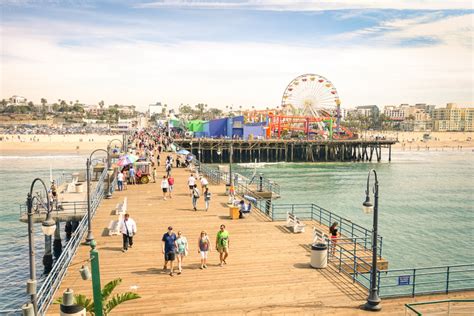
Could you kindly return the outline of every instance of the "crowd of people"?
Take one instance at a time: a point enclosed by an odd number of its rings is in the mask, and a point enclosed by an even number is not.
[[[172,194],[175,184],[175,179],[173,175],[174,163],[176,159],[175,167],[189,167],[190,175],[187,181],[193,211],[198,211],[199,200],[203,197],[205,212],[210,209],[211,194],[208,181],[204,175],[199,175],[192,164],[190,158],[177,156],[175,160],[170,153],[166,158],[163,166],[164,173],[161,177],[160,187],[163,201],[174,198]],[[141,159],[150,163],[152,168],[152,182],[157,184],[158,174],[157,167],[161,166],[160,155],[166,151],[171,151],[173,140],[165,135],[164,131],[143,131],[135,133],[129,141],[130,153],[136,155]],[[162,237],[162,252],[164,256],[163,270],[168,272],[173,277],[175,268],[175,261],[177,261],[177,274],[182,274],[184,259],[189,255],[190,247],[188,240],[181,231],[175,233],[170,225],[167,232]],[[122,252],[127,252],[133,245],[133,237],[137,232],[137,223],[126,213],[120,227],[120,231],[123,236]],[[221,225],[216,235],[215,248],[219,254],[220,266],[225,265],[229,252],[229,234],[224,225]],[[211,240],[206,231],[202,231],[197,239],[197,249],[200,259],[200,269],[208,269],[207,260],[212,248]],[[121,169],[117,176],[117,182],[118,190],[123,191],[127,184],[135,184],[136,172],[132,164]]]

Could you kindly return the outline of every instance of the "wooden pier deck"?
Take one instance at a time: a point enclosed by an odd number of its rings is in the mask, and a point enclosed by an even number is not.
[[[189,172],[184,169],[174,169],[175,189],[172,199],[163,201],[159,182],[146,185],[128,186],[128,190],[114,193],[113,199],[102,201],[93,222],[93,229],[99,250],[102,285],[119,276],[124,282],[116,289],[117,293],[128,291],[132,288],[143,298],[122,304],[113,311],[113,315],[146,315],[179,314],[185,315],[270,314],[367,315],[359,308],[366,301],[367,291],[331,267],[321,270],[312,269],[309,265],[310,255],[306,247],[312,240],[311,228],[302,234],[293,234],[286,229],[283,222],[272,222],[258,212],[243,220],[230,220],[226,205],[225,186],[210,186],[212,198],[210,211],[192,211],[186,183]],[[169,225],[183,232],[190,244],[190,252],[185,261],[183,274],[172,277],[163,271],[163,256],[161,252],[161,238]],[[230,234],[230,254],[226,265],[220,268],[217,251],[210,252],[208,270],[200,270],[197,249],[197,239],[202,229],[207,231],[213,244],[220,224],[225,224]],[[134,247],[126,253],[121,252],[122,236],[106,236],[102,233],[112,219],[117,219],[112,210],[124,197],[128,197],[128,211],[137,222],[138,233],[134,238]],[[81,245],[55,298],[60,297],[67,287],[92,298],[92,281],[83,281],[78,271],[81,263],[89,257],[89,247]],[[403,304],[414,300],[409,298],[401,300],[384,301],[384,314],[404,315]],[[59,305],[51,305],[46,315],[59,315]],[[163,176],[164,167],[160,167],[158,176]],[[199,205],[202,210],[204,204],[201,197]]]

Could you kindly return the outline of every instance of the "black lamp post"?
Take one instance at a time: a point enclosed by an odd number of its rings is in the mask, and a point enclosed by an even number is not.
[[[87,204],[88,226],[88,233],[87,235],[85,244],[89,245],[90,243],[94,238],[92,233],[91,222],[91,211],[90,190],[90,169],[92,157],[95,153],[101,151],[106,153],[107,155],[107,161],[109,161],[109,153],[107,150],[103,149],[95,149],[90,155],[86,162],[86,169],[87,191]]]
[[[380,304],[381,300],[378,295],[377,280],[377,257],[378,223],[378,193],[379,185],[376,171],[373,169],[371,169],[368,174],[367,182],[366,197],[365,201],[363,204],[363,209],[366,214],[370,214],[373,210],[373,221],[372,244],[372,263],[370,280],[370,284],[369,295],[367,301],[364,305],[364,309],[370,311],[378,311],[382,308]],[[369,186],[370,176],[373,171],[375,182],[373,187],[374,199],[374,204],[371,203],[369,195]]]
[[[22,308],[24,315],[31,315],[33,310],[34,315],[38,315],[37,296],[36,292],[37,288],[35,258],[34,231],[34,222],[33,220],[34,212],[38,210],[39,205],[46,209],[47,213],[46,219],[42,224],[42,231],[47,236],[52,236],[56,228],[56,224],[51,215],[51,208],[48,190],[43,180],[39,178],[35,178],[31,184],[30,191],[27,196],[28,233],[29,247],[29,258],[30,278],[27,282],[27,292],[31,298],[31,304],[25,304]],[[33,195],[33,190],[36,182],[40,182],[44,190],[46,202],[44,202],[39,194],[34,196]]]

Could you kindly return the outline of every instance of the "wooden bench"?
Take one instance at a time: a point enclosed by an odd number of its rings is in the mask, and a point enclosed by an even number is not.
[[[116,214],[119,215],[125,214],[127,211],[127,203],[128,205],[127,197],[125,197],[123,203],[118,203],[116,207]]]
[[[330,237],[319,229],[313,226],[313,244],[316,243],[323,243],[327,244]]]
[[[111,220],[108,227],[108,235],[110,236],[115,235],[119,235],[120,233],[120,221],[118,220]]]
[[[300,221],[295,215],[289,212],[287,212],[286,227],[291,228],[292,228],[293,232],[296,233],[301,233],[305,231],[305,224]]]

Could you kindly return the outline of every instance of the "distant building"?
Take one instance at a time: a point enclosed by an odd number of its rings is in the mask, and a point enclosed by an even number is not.
[[[88,106],[84,106],[84,111],[93,115],[100,115],[107,111],[108,107],[104,105],[105,106],[97,105],[86,105]]]
[[[445,108],[438,108],[433,111],[433,131],[474,131],[473,123],[474,113],[474,108],[459,108],[456,104],[452,103],[448,103]]]
[[[156,104],[151,104],[147,107],[149,107],[148,112],[150,119],[153,114],[161,114],[163,110],[164,107],[162,106],[161,102],[157,102]]]
[[[371,118],[372,122],[373,123],[377,122],[380,114],[380,111],[377,105],[365,105],[361,106],[357,106],[355,109],[357,113],[363,116]]]
[[[117,107],[119,108],[118,109],[119,113],[126,115],[133,115],[135,112],[135,108],[137,108],[133,105],[121,105]]]
[[[389,119],[388,123],[392,128],[399,129],[403,131],[426,131],[432,129],[431,113],[435,107],[434,105],[420,104],[412,105],[406,104],[402,104],[398,106],[384,106],[384,115]]]
[[[27,99],[24,97],[16,95],[13,95],[9,100],[9,105],[26,105],[27,103]]]

